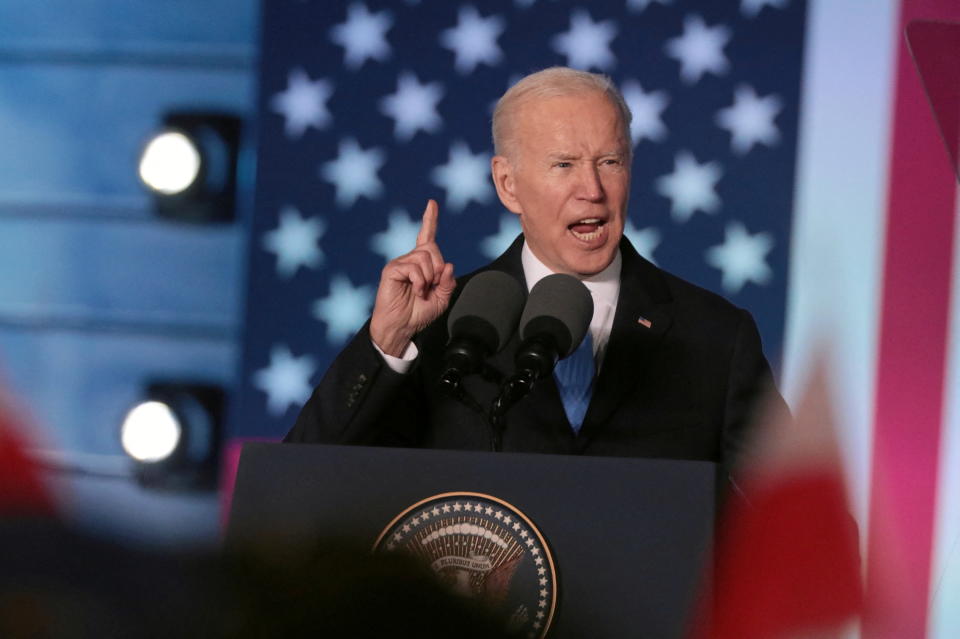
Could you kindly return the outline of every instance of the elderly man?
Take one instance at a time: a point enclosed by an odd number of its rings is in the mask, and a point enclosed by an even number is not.
[[[582,280],[594,298],[594,315],[589,331],[597,372],[585,415],[566,412],[555,379],[544,379],[509,412],[502,449],[512,451],[715,460],[728,470],[742,446],[756,401],[769,393],[779,402],[752,317],[721,298],[664,272],[637,254],[624,235],[631,173],[630,114],[619,92],[606,77],[565,68],[551,68],[523,78],[500,99],[493,118],[495,152],[490,169],[502,205],[519,217],[523,232],[506,252],[486,268],[511,274],[528,289],[550,273],[568,273]],[[483,413],[435,390],[447,337],[445,313],[469,276],[456,280],[435,239],[438,208],[432,199],[426,206],[416,248],[384,267],[371,319],[334,362],[286,438],[293,442],[329,442],[483,450],[489,448],[490,430]],[[467,377],[465,390],[481,406],[489,406],[499,388],[489,375]],[[517,337],[489,362],[493,370],[509,375],[518,344]]]

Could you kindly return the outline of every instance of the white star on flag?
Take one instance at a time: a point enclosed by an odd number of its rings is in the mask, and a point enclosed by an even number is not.
[[[306,402],[312,391],[309,381],[316,369],[316,364],[311,356],[305,355],[295,358],[286,345],[274,345],[271,350],[269,366],[256,371],[253,376],[253,385],[266,393],[268,412],[274,415],[282,415],[291,406],[301,406]]]
[[[503,213],[500,218],[498,230],[496,234],[488,236],[481,240],[479,245],[479,249],[482,255],[489,259],[494,259],[500,255],[510,246],[513,241],[522,231],[521,225],[518,216],[512,213]]]
[[[776,116],[782,108],[781,100],[775,94],[760,98],[752,87],[742,84],[736,88],[733,105],[719,111],[715,119],[719,126],[731,132],[731,147],[734,153],[742,155],[750,151],[755,144],[762,143],[768,146],[774,146],[780,139],[779,132],[774,122]]]
[[[319,246],[319,241],[326,229],[324,222],[318,217],[304,218],[296,208],[289,206],[280,211],[278,228],[263,234],[263,248],[277,256],[277,273],[284,278],[292,277],[300,267],[317,268],[323,261],[324,255]]]
[[[722,174],[720,166],[715,162],[699,164],[689,151],[681,151],[676,155],[674,172],[657,179],[657,192],[672,200],[671,213],[674,220],[681,223],[688,221],[697,209],[707,213],[713,213],[720,207],[720,201],[715,191],[715,187]]]
[[[361,195],[374,200],[382,194],[383,186],[376,173],[386,160],[385,153],[379,148],[363,150],[352,137],[340,141],[338,159],[323,164],[320,169],[320,176],[335,186],[337,204],[342,208],[352,206]]]
[[[386,38],[386,33],[392,25],[393,21],[388,11],[370,13],[365,4],[354,3],[349,6],[346,22],[332,26],[330,39],[344,48],[344,65],[351,70],[358,70],[368,58],[383,62],[391,56],[391,50]]]
[[[567,66],[584,70],[594,67],[602,70],[613,66],[616,60],[610,49],[610,44],[618,31],[613,20],[594,22],[588,12],[578,8],[571,15],[569,30],[556,35],[552,41],[554,50],[567,57]]]
[[[327,325],[326,339],[332,345],[340,345],[363,325],[370,312],[374,297],[374,289],[369,285],[354,286],[346,276],[339,274],[332,277],[330,281],[330,289],[327,297],[317,300],[312,307],[313,316]]]
[[[705,258],[708,264],[721,270],[722,276],[721,283],[725,291],[731,294],[737,294],[748,281],[761,285],[768,283],[772,276],[772,271],[766,262],[766,254],[775,246],[771,233],[761,232],[751,235],[741,222],[731,222],[726,226],[724,243],[710,248],[706,251]]]
[[[319,130],[329,125],[332,118],[325,104],[333,92],[333,83],[323,79],[312,81],[303,69],[297,68],[289,71],[287,89],[271,98],[271,109],[285,118],[285,134],[291,138],[299,138],[310,125]]]
[[[699,15],[685,17],[683,35],[668,41],[666,45],[667,54],[681,62],[680,76],[687,84],[694,84],[707,72],[722,76],[730,65],[722,49],[730,39],[730,30],[722,25],[708,27]]]
[[[639,254],[654,264],[657,264],[653,254],[661,241],[661,235],[658,229],[654,227],[646,227],[642,229],[638,229],[629,219],[625,226],[624,233],[631,242]]]
[[[506,26],[502,17],[495,15],[483,18],[472,5],[460,7],[457,26],[443,31],[440,35],[440,42],[443,47],[452,50],[455,55],[455,69],[462,74],[470,74],[480,62],[491,66],[498,65],[503,56],[502,51],[497,43],[497,39]]]
[[[672,3],[672,0],[627,0],[628,8],[634,11],[642,12],[649,6],[655,3],[658,3],[664,5],[668,5]]]
[[[412,219],[404,209],[395,209],[388,215],[388,227],[385,231],[372,235],[370,242],[370,247],[372,251],[384,257],[385,263],[409,252],[415,247],[420,227],[419,222]]]
[[[662,141],[667,136],[667,130],[662,120],[662,113],[670,101],[665,91],[655,91],[645,92],[640,84],[634,80],[627,80],[622,83],[622,94],[632,114],[632,118],[630,126],[631,138],[634,145],[646,138],[656,142]]]
[[[441,128],[442,120],[437,112],[437,104],[444,94],[442,86],[438,81],[421,85],[414,73],[404,72],[398,76],[398,87],[396,93],[384,97],[381,102],[381,112],[395,120],[394,134],[399,141],[411,140],[419,129],[432,134]]]
[[[749,18],[755,17],[762,10],[764,6],[768,6],[781,9],[787,6],[789,0],[741,0],[741,11],[743,15]]]
[[[455,212],[459,212],[472,200],[482,204],[491,200],[492,192],[489,176],[490,154],[482,152],[472,155],[467,144],[460,139],[451,145],[447,164],[435,167],[431,174],[433,182],[446,190],[446,204]]]

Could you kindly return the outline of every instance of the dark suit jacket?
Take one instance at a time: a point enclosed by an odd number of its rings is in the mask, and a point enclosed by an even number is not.
[[[719,462],[727,471],[744,444],[757,400],[768,394],[784,409],[762,351],[758,331],[750,314],[718,296],[664,272],[639,255],[625,238],[621,245],[622,263],[621,286],[612,332],[580,434],[569,426],[554,379],[544,379],[508,413],[502,447],[506,451],[693,459]],[[336,359],[306,405],[285,441],[340,443],[489,451],[491,430],[482,413],[435,390],[448,333],[444,314],[414,339],[421,353],[413,370],[404,376],[392,371],[373,347],[365,326]],[[466,378],[466,391],[486,410],[498,392],[495,374],[510,375],[519,341],[516,335],[490,362],[489,380],[479,375]],[[502,270],[524,284],[521,235],[504,254],[484,269]],[[460,278],[455,297],[471,276]],[[638,321],[640,317],[650,321],[649,328]]]

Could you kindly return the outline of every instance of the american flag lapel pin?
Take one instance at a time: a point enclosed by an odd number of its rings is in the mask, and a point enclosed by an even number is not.
[[[648,329],[652,327],[652,322],[648,319],[642,316],[639,316],[637,322],[644,327]]]

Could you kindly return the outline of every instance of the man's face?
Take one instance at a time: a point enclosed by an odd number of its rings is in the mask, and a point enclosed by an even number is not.
[[[506,207],[519,216],[526,241],[535,255],[553,271],[584,277],[598,273],[608,266],[616,253],[625,223],[630,180],[628,135],[614,106],[603,93],[594,92],[578,95],[528,99],[519,105],[513,123],[514,159],[495,158],[493,163],[494,177],[500,197]]]

